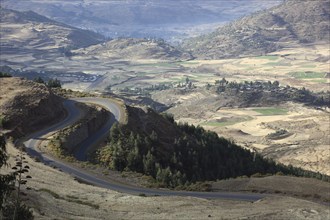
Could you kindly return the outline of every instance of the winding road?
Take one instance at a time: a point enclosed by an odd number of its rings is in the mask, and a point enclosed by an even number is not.
[[[100,105],[112,113],[109,121],[95,134],[87,138],[80,146],[80,151],[75,154],[77,159],[84,160],[89,147],[107,135],[112,125],[122,117],[120,107],[109,99],[92,97],[88,98],[79,98],[67,100],[63,103],[67,111],[67,115],[65,119],[58,123],[31,135],[29,140],[23,143],[27,147],[27,151],[30,156],[39,157],[46,165],[54,166],[67,173],[79,180],[93,185],[121,192],[136,195],[143,194],[152,196],[156,195],[161,196],[186,196],[210,199],[224,199],[248,201],[256,201],[264,197],[264,195],[233,192],[201,192],[179,191],[175,191],[163,189],[153,189],[127,185],[119,182],[106,180],[101,177],[97,176],[82,169],[75,167],[71,164],[61,161],[46,154],[40,151],[37,146],[44,138],[47,134],[55,132],[79,120],[81,113],[75,104],[78,102],[89,103]]]

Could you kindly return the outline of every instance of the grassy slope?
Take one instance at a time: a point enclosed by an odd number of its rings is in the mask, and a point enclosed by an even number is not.
[[[296,43],[316,42],[321,40],[328,41],[329,29],[329,23],[328,23],[330,7],[329,6],[329,1],[287,1],[280,5],[275,7],[243,18],[225,26],[210,34],[188,40],[184,44],[184,48],[192,51],[194,56],[201,59],[214,59],[228,57],[248,56],[255,55],[260,55],[277,50],[283,46],[287,47]]]

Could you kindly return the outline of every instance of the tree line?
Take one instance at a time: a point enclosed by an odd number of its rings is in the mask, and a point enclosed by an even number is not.
[[[61,88],[61,84],[60,80],[56,79],[58,78],[53,79],[49,79],[46,83],[41,77],[38,77],[33,80],[38,83],[45,84],[47,87],[52,88]]]
[[[12,75],[8,73],[2,72],[0,72],[0,78],[11,77],[12,77]]]
[[[294,167],[279,164],[270,159],[264,158],[259,154],[254,153],[237,145],[233,142],[218,136],[215,132],[207,131],[201,127],[187,124],[177,124],[171,116],[165,116],[180,132],[180,136],[172,142],[166,143],[160,141],[158,134],[154,131],[149,134],[145,134],[137,131],[133,131],[127,126],[117,124],[113,126],[110,132],[107,145],[98,151],[96,155],[96,161],[112,169],[120,171],[133,171],[145,174],[150,176],[161,186],[174,188],[180,186],[187,186],[198,181],[215,180],[233,178],[241,176],[250,176],[257,173],[264,175],[269,174],[283,173],[285,175],[312,177],[328,181],[330,180],[328,176]]]
[[[277,81],[272,82],[270,81],[243,81],[245,82],[227,81],[224,77],[220,80],[216,80],[214,85],[208,84],[206,85],[206,89],[216,88],[214,89],[219,95],[232,96],[238,97],[244,102],[248,104],[264,101],[271,100],[271,102],[293,101],[310,105],[323,106],[330,106],[330,91],[316,93],[309,90],[304,87],[298,88],[288,86],[280,86],[280,83]]]

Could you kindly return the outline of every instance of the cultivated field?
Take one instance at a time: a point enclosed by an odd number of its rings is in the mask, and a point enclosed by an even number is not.
[[[168,112],[174,113],[176,119],[204,126],[205,128],[213,130],[223,136],[231,138],[243,146],[254,147],[265,155],[287,164],[293,164],[304,168],[329,174],[330,156],[328,149],[330,145],[328,136],[329,132],[329,113],[291,103],[286,106],[274,107],[266,109],[219,109],[222,101],[214,94],[204,90],[207,83],[213,84],[224,77],[230,81],[253,81],[257,80],[270,81],[279,81],[281,85],[288,85],[298,87],[305,87],[314,91],[324,91],[329,90],[330,81],[329,74],[329,60],[330,54],[328,45],[321,44],[304,47],[288,48],[264,56],[221,60],[203,60],[177,61],[146,59],[110,59],[106,57],[96,57],[82,54],[70,57],[59,56],[58,53],[49,53],[38,57],[28,56],[23,57],[17,54],[2,55],[2,60],[16,60],[23,71],[37,69],[42,76],[44,70],[54,71],[53,77],[57,77],[65,81],[64,88],[85,91],[105,91],[110,90],[115,93],[124,88],[131,90],[161,84],[171,85],[175,87],[186,82],[187,77],[198,88],[186,93],[173,94],[172,90],[151,93],[154,100],[169,106],[175,104]],[[288,134],[283,136],[279,139],[271,139],[265,137],[282,129],[286,130]]]
[[[202,61],[194,61],[200,63],[196,66],[217,70],[218,70],[220,74],[231,80],[236,80],[241,81],[262,80],[279,81],[281,84],[299,87],[305,87],[315,91],[321,91],[328,90],[330,81],[327,74],[329,71],[329,64],[330,50],[327,45],[311,45],[308,47],[289,48],[268,54],[264,56],[233,59]]]
[[[243,146],[251,149],[255,149],[262,154],[285,164],[290,164],[310,170],[317,171],[330,175],[329,169],[330,163],[330,153],[329,149],[330,145],[329,135],[330,131],[330,117],[329,112],[311,107],[307,107],[296,103],[288,103],[277,106],[265,107],[235,108],[221,107],[222,100],[217,99],[217,96],[209,94],[205,91],[198,91],[187,94],[180,94],[172,95],[168,93],[161,92],[153,96],[156,101],[163,102],[175,102],[176,106],[167,111],[174,114],[176,119],[180,121],[202,126],[217,133],[221,136],[232,139],[237,143]]]

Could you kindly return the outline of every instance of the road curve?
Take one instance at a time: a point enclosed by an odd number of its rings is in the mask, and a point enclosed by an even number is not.
[[[68,113],[66,118],[62,121],[30,136],[32,137],[23,144],[27,147],[28,154],[32,156],[39,157],[45,164],[56,167],[64,172],[68,173],[81,181],[97,186],[125,193],[136,195],[143,194],[148,195],[171,196],[187,196],[211,199],[226,199],[233,200],[252,201],[250,202],[256,201],[264,197],[264,195],[233,192],[199,192],[177,191],[145,188],[127,185],[122,183],[109,181],[103,179],[93,174],[87,172],[70,164],[63,162],[41,152],[37,149],[38,142],[42,141],[42,137],[52,132],[55,132],[75,122],[79,119],[80,113],[75,104],[79,102],[91,103],[101,105],[112,113],[112,117],[110,119],[100,130],[97,134],[93,135],[83,142],[81,151],[75,155],[81,158],[79,159],[84,159],[84,155],[87,151],[89,146],[96,140],[105,136],[108,132],[114,122],[118,121],[122,117],[120,113],[120,107],[115,103],[108,99],[100,98],[91,98],[80,98],[64,101],[64,106]]]
[[[102,128],[96,133],[88,137],[86,140],[79,144],[79,148],[78,151],[74,152],[74,154],[75,158],[81,161],[86,161],[87,159],[87,154],[89,149],[94,143],[98,143],[98,141],[103,139],[106,138],[109,133],[110,128],[111,128],[114,123],[119,121],[122,116],[121,115],[120,107],[116,104],[113,102],[109,101],[109,99],[88,97],[89,98],[76,98],[72,100],[80,102],[88,103],[101,106],[111,113],[111,117],[110,118]]]

